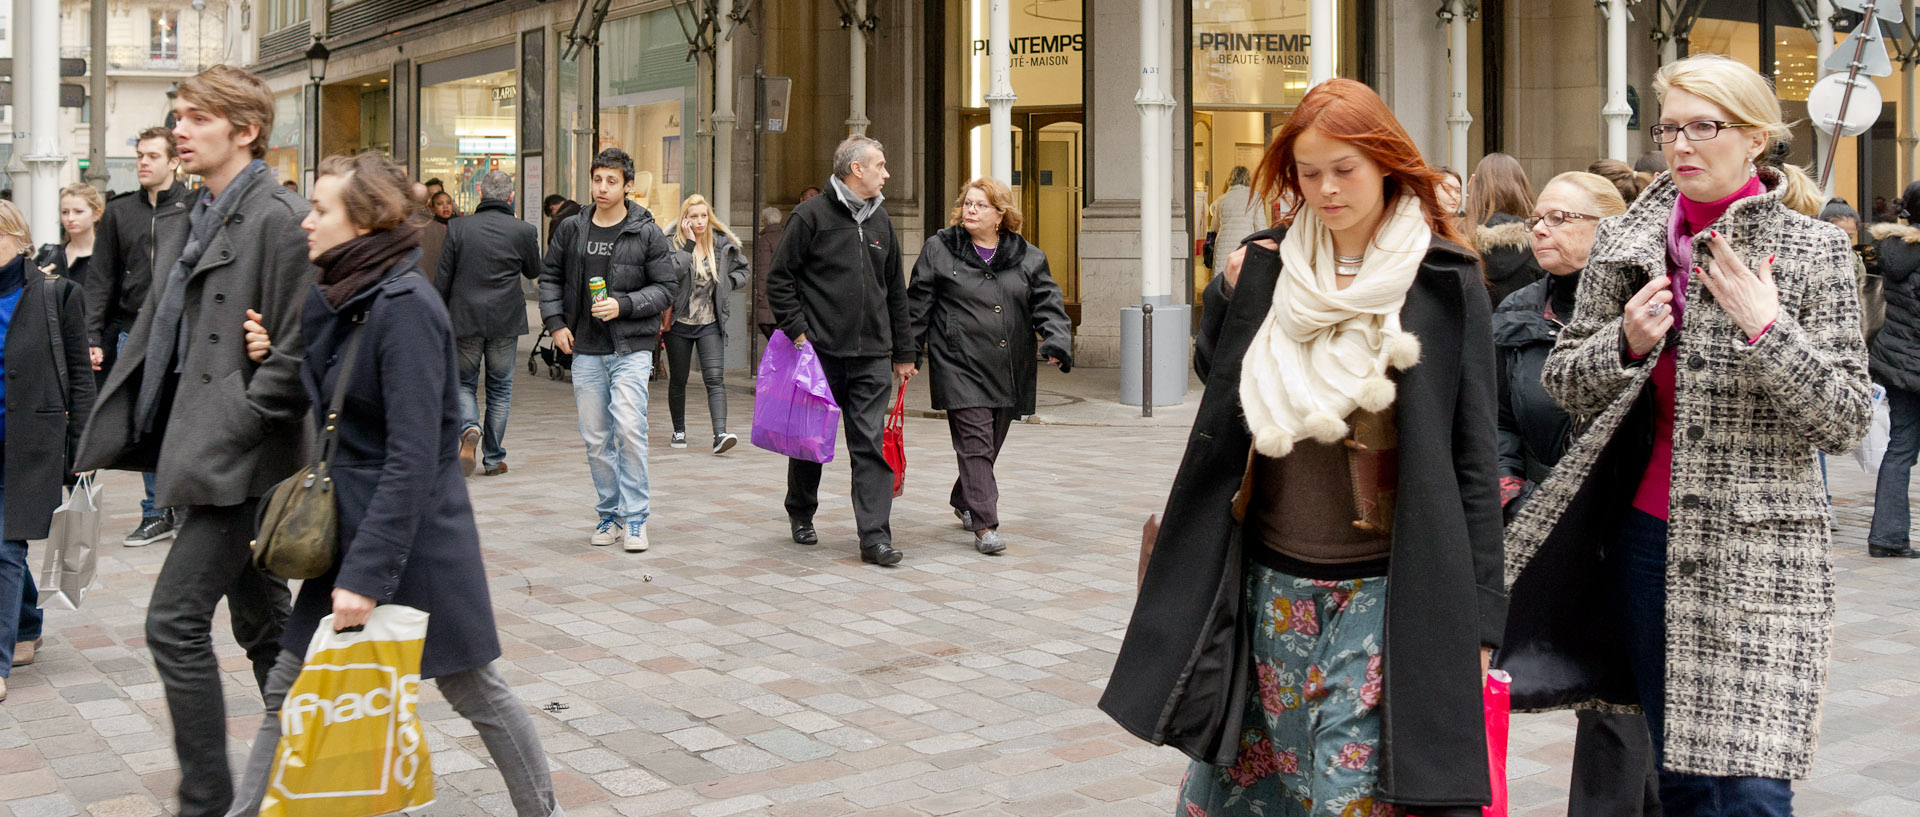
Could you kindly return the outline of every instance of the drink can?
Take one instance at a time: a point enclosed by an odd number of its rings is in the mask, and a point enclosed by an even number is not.
[[[604,278],[598,277],[592,277],[587,281],[591,299],[594,303],[606,299],[606,284]]]

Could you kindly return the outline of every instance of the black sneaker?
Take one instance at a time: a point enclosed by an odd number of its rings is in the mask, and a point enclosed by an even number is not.
[[[715,455],[722,454],[730,450],[737,444],[738,440],[737,436],[726,432],[722,432],[715,436],[713,443],[712,451]]]
[[[685,431],[674,431],[671,435],[669,444],[671,449],[685,449],[687,446],[687,437]]]
[[[127,547],[143,547],[175,536],[177,529],[169,515],[163,514],[143,518],[139,526],[124,538],[123,545]]]

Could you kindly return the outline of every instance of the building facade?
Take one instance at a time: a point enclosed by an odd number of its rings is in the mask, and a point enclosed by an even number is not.
[[[715,154],[731,155],[725,221],[750,238],[761,206],[789,210],[807,185],[825,186],[834,144],[859,125],[889,148],[888,206],[911,260],[926,237],[948,222],[959,185],[992,167],[986,100],[988,0],[599,0],[582,4],[511,0],[262,0],[252,6],[245,62],[266,77],[281,100],[269,155],[282,176],[302,179],[316,156],[375,149],[404,162],[419,179],[440,178],[463,210],[472,209],[478,176],[495,168],[515,174],[523,216],[539,224],[539,200],[551,193],[584,200],[588,162],[598,148],[618,145],[634,156],[639,173],[632,193],[666,222],[689,193],[714,197]],[[1208,208],[1236,167],[1252,167],[1309,86],[1316,52],[1340,75],[1377,87],[1433,164],[1444,164],[1462,139],[1469,164],[1496,150],[1518,157],[1536,183],[1606,155],[1606,4],[1571,0],[1174,0],[1168,31],[1174,96],[1171,258],[1144,273],[1171,276],[1171,304],[1193,303],[1211,275],[1198,256]],[[1087,0],[1025,0],[1011,4],[1012,180],[1027,219],[1026,237],[1047,252],[1075,323],[1076,359],[1090,366],[1119,364],[1122,309],[1141,303],[1140,6]],[[1805,92],[1816,75],[1814,23],[1799,0],[1706,0],[1689,20],[1664,17],[1672,3],[1635,3],[1627,34],[1629,160],[1654,146],[1643,134],[1655,111],[1650,79],[1667,52],[1726,52],[1757,66],[1772,59],[1790,119],[1803,120]],[[1870,137],[1842,140],[1836,161],[1836,192],[1856,202],[1896,193],[1913,174],[1895,130],[1910,69],[1880,81],[1887,109]],[[790,94],[757,131],[752,76],[790,79]],[[1466,127],[1449,129],[1452,59],[1467,62]],[[1333,14],[1335,43],[1313,49],[1309,21],[1315,7]],[[715,87],[735,87],[730,128],[715,125]],[[1466,25],[1466,53],[1450,52],[1444,13],[1454,12]],[[729,365],[745,366],[752,349],[744,326],[734,327]],[[1814,163],[1812,125],[1796,126],[1796,161]],[[317,38],[330,52],[318,83],[306,54]],[[729,65],[714,64],[720,37],[731,45]]]

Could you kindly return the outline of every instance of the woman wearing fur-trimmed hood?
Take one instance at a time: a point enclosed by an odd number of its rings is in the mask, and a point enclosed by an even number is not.
[[[1466,186],[1465,219],[1476,226],[1472,232],[1473,247],[1481,258],[1491,306],[1496,307],[1513,293],[1542,279],[1545,273],[1533,256],[1529,233],[1522,221],[1532,214],[1534,198],[1527,176],[1517,160],[1505,153],[1490,153],[1479,162]]]

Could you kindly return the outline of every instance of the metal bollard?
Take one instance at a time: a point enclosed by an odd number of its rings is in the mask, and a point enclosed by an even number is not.
[[[1143,369],[1142,392],[1142,416],[1150,419],[1153,415],[1153,382],[1154,370],[1153,347],[1153,316],[1154,308],[1151,303],[1142,303],[1142,361]]]

